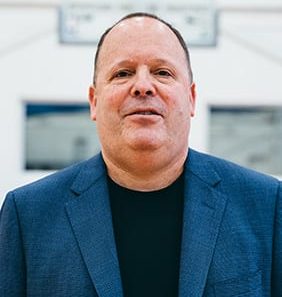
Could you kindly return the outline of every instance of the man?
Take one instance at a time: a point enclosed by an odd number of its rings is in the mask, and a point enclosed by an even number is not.
[[[282,296],[282,195],[281,184],[275,179],[240,167],[234,164],[188,149],[188,137],[191,118],[194,114],[196,96],[188,51],[180,34],[168,24],[152,15],[138,13],[127,16],[103,34],[96,54],[94,84],[88,89],[92,120],[96,121],[102,148],[101,154],[36,182],[8,193],[1,213],[0,236],[0,295],[4,297],[32,296],[121,297],[135,296],[226,297],[230,296],[251,297]]]

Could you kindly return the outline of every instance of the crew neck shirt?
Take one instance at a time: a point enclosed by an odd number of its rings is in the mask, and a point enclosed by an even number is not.
[[[160,190],[147,192],[137,191],[122,187],[113,181],[108,176],[108,184],[114,232],[123,289],[124,297],[178,297],[179,270],[182,227],[183,208],[184,194],[184,182],[182,174],[176,181],[169,186]]]

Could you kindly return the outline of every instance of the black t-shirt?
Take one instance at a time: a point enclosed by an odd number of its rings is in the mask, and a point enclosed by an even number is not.
[[[183,205],[183,195],[184,183],[182,174],[173,184],[166,188],[160,190],[149,192],[144,192],[136,191],[121,187],[108,178],[108,182],[115,238],[120,267],[124,297],[178,297],[178,291],[180,254],[182,227]]]

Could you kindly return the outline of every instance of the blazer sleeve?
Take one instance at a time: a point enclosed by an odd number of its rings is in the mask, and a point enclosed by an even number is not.
[[[18,214],[14,198],[12,193],[9,193],[5,200],[0,213],[0,268],[0,297],[22,297],[26,296],[25,273],[25,262],[23,248],[23,244],[21,236],[21,230],[19,222]]]
[[[282,182],[280,182],[277,198],[276,210],[275,219],[274,232],[273,253],[272,268],[273,266],[272,273],[272,283],[271,287],[272,291],[271,297],[282,297]]]

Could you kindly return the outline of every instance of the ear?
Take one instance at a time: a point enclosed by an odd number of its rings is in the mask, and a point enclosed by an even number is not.
[[[192,118],[195,114],[196,100],[196,86],[194,82],[193,82],[190,87],[189,94],[190,111],[190,115]]]
[[[96,108],[97,108],[96,106],[97,102],[95,94],[95,87],[94,85],[90,85],[88,95],[89,102],[90,108],[90,116],[93,121],[96,121]]]

